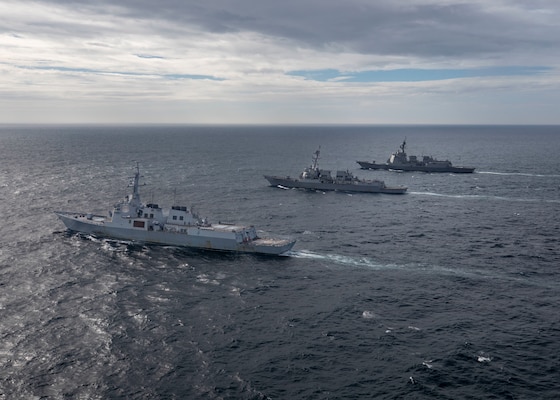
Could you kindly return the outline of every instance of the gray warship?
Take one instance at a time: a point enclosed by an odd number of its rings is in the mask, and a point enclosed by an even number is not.
[[[438,160],[430,156],[423,156],[421,160],[416,156],[407,156],[405,151],[406,139],[405,139],[398,150],[392,154],[386,163],[380,163],[364,161],[356,161],[362,169],[385,170],[412,171],[432,172],[455,173],[473,173],[476,168],[468,167],[463,167],[453,166],[451,162],[447,160],[443,161]]]
[[[139,191],[140,170],[137,163],[135,174],[130,185],[133,189],[132,193],[116,204],[107,216],[88,213],[61,211],[54,211],[69,230],[92,235],[98,237],[103,237],[148,244],[168,245],[205,250],[222,251],[271,255],[279,255],[287,252],[294,246],[295,240],[261,236],[254,226],[221,223],[211,224],[206,218],[202,218],[185,206],[173,206],[169,209],[164,209],[153,203],[145,204],[141,202]]]
[[[403,194],[407,191],[407,187],[387,187],[384,182],[379,180],[366,180],[358,178],[348,171],[337,171],[335,177],[331,176],[331,171],[319,169],[318,164],[320,148],[314,153],[311,166],[305,168],[298,178],[264,175],[269,182],[271,186],[286,188],[297,188],[328,191],[358,192],[373,193],[398,194]]]

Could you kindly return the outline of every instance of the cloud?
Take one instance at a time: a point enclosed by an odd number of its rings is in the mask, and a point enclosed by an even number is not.
[[[92,122],[122,118],[179,122],[216,122],[216,109],[224,122],[306,122],[326,120],[388,122],[379,118],[398,112],[379,113],[380,117],[371,117],[371,105],[407,109],[413,123],[415,108],[422,117],[441,120],[438,106],[480,104],[501,109],[495,120],[508,121],[500,101],[517,97],[531,105],[539,94],[544,101],[535,116],[551,110],[545,121],[557,121],[554,103],[558,104],[560,55],[555,39],[560,36],[560,4],[554,0],[519,1],[410,0],[404,3],[387,0],[309,0],[274,2],[258,0],[215,0],[210,2],[166,0],[156,2],[144,0],[96,1],[71,0],[22,2],[4,0],[0,5],[3,20],[0,35],[0,108],[0,123],[29,117],[32,108],[36,119],[69,119],[68,108],[81,107],[80,117]],[[186,113],[184,109],[196,107],[197,113]],[[480,97],[464,104],[464,98]]]
[[[342,72],[334,69],[299,71],[289,71],[288,75],[304,77],[306,80],[325,81],[368,82],[405,82],[432,81],[463,78],[470,78],[496,76],[529,76],[542,74],[552,69],[548,67],[529,67],[507,66],[505,67],[495,67],[464,69],[405,69],[373,70],[350,72]]]
[[[172,80],[187,79],[197,79],[218,80],[222,79],[207,75],[179,74],[145,74],[136,72],[124,71],[107,71],[84,68],[61,67],[59,66],[50,65],[48,66],[39,66],[31,67],[21,66],[22,69],[31,69],[47,71],[53,71],[65,73],[73,73],[93,75],[116,75],[140,77],[145,76],[149,76]],[[140,57],[143,58],[162,58],[160,57]]]
[[[216,34],[230,34],[250,32],[267,37],[285,40],[297,46],[329,52],[350,52],[390,56],[444,57],[485,55],[489,56],[520,52],[526,49],[554,49],[560,28],[557,23],[559,5],[554,0],[529,2],[525,1],[506,0],[489,2],[482,0],[468,2],[435,0],[398,2],[387,0],[370,1],[360,0],[335,1],[331,0],[315,0],[270,2],[258,0],[242,0],[234,2],[223,0],[209,2],[187,1],[146,1],[124,0],[119,2],[119,8],[109,7],[115,15],[127,19],[149,21],[160,32],[172,35],[182,32],[182,26],[196,27],[200,31]],[[98,10],[107,7],[96,1]],[[165,21],[166,27],[158,22]]]

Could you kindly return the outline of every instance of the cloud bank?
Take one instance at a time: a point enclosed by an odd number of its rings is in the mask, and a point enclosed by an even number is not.
[[[4,16],[0,32],[0,122],[139,123],[383,123],[560,123],[556,109],[560,99],[559,52],[556,38],[560,37],[560,3],[554,0],[526,1],[499,1],[412,0],[407,2],[355,0],[309,0],[274,2],[255,0],[197,2],[166,0],[157,2],[124,0],[119,2],[53,1],[18,2],[6,0],[0,4],[0,13]]]

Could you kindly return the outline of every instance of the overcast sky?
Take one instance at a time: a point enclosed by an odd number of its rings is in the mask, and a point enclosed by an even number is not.
[[[361,124],[560,124],[560,0],[545,0],[161,0],[51,0],[0,0],[0,123],[141,123],[282,124],[316,123]]]

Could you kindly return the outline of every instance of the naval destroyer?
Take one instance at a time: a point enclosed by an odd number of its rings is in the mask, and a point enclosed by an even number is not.
[[[137,163],[135,174],[131,181],[132,193],[116,204],[107,215],[97,215],[90,213],[59,211],[55,212],[69,230],[96,236],[149,244],[167,245],[192,248],[196,249],[272,255],[279,255],[288,251],[294,246],[296,240],[261,236],[254,226],[221,223],[213,224],[206,219],[201,217],[185,206],[173,206],[169,209],[164,209],[154,203],[145,204],[141,202],[139,191],[140,170]]]
[[[356,177],[349,171],[337,171],[335,177],[331,176],[331,171],[318,168],[318,161],[320,153],[320,149],[314,153],[311,166],[305,168],[298,178],[266,175],[263,176],[269,181],[271,186],[286,188],[297,188],[327,191],[360,192],[371,193],[400,194],[404,194],[408,188],[402,186],[392,187],[386,186],[384,182],[380,180],[370,180],[360,179]]]
[[[469,167],[463,167],[453,166],[451,162],[447,160],[444,161],[438,160],[430,156],[423,156],[421,160],[416,156],[407,156],[405,151],[406,139],[405,139],[398,150],[392,154],[386,163],[380,163],[364,161],[357,161],[362,169],[385,170],[410,171],[435,172],[452,173],[472,173],[475,168]]]

